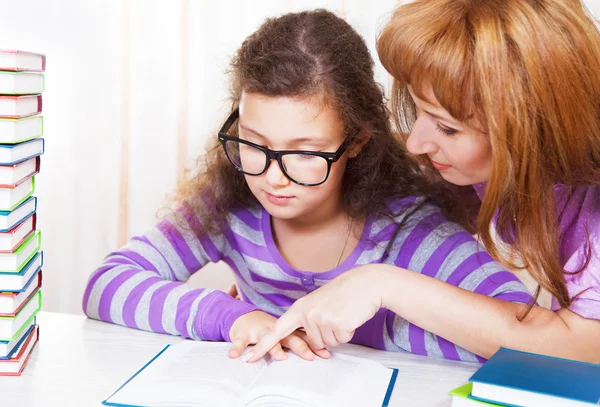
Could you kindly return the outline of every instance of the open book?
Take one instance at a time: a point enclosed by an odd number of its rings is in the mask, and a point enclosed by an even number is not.
[[[290,353],[285,361],[262,360],[252,364],[228,357],[229,343],[198,342],[186,340],[176,345],[166,347],[102,404],[110,406],[143,406],[147,407],[162,406],[194,407],[207,406],[232,407],[286,406],[319,407],[353,406],[370,407],[387,406],[396,379],[397,371],[370,360],[333,353],[332,357],[326,360],[317,358],[312,361],[306,361]]]

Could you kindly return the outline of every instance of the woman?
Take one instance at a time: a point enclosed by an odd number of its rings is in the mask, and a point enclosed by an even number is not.
[[[311,326],[310,340],[325,347],[338,344],[334,338],[344,338],[373,315],[373,309],[388,308],[410,322],[486,358],[502,347],[600,363],[600,232],[600,33],[579,0],[489,0],[485,2],[462,0],[420,0],[398,7],[378,40],[378,54],[384,66],[394,77],[392,100],[398,128],[408,133],[406,148],[445,181],[475,191],[482,199],[476,222],[481,239],[489,253],[513,267],[526,268],[539,285],[553,296],[551,310],[531,304],[526,307],[469,292],[438,280],[400,268],[380,265],[355,269],[294,304],[256,348],[250,360],[256,360],[285,333],[300,326]],[[493,240],[490,228],[495,227],[499,238]],[[465,204],[457,194],[457,206]],[[360,291],[370,295],[355,296]]]

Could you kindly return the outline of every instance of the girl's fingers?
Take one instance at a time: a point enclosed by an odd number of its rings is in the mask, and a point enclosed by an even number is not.
[[[287,359],[287,356],[280,343],[278,343],[268,352],[274,359],[279,361]]]
[[[246,337],[241,339],[237,339],[233,341],[232,341],[229,352],[229,357],[234,359],[240,357],[248,345],[249,343]]]
[[[251,353],[249,353],[245,361],[251,363],[255,362],[261,358],[271,349],[282,340],[293,332],[302,325],[301,321],[297,314],[293,304],[292,307],[277,320],[275,324],[271,327],[270,332],[263,336],[254,347]]]
[[[316,355],[323,359],[327,359],[331,357],[331,353],[326,349],[319,349],[321,350],[316,350],[314,351]]]
[[[302,338],[295,334],[292,334],[281,341],[281,345],[289,349],[297,355],[303,359],[308,360],[314,360],[315,354],[310,348],[308,344]]]

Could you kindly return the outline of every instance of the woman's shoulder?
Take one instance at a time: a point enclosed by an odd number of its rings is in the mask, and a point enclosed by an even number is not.
[[[565,274],[565,278],[569,292],[572,297],[586,290],[592,290],[581,298],[593,295],[596,301],[600,301],[600,185],[569,188],[559,185],[555,189],[557,201],[557,213],[560,226],[561,240],[560,247],[564,270],[570,273]]]
[[[405,221],[410,218],[421,219],[433,213],[441,212],[441,210],[436,206],[427,201],[424,197],[418,196],[407,196],[402,198],[391,199],[387,201],[384,212],[378,215],[378,219],[392,219],[397,222],[400,221]]]
[[[556,200],[556,211],[561,229],[561,235],[576,233],[578,231],[583,231],[589,234],[600,235],[600,185],[572,187],[567,187],[563,185],[556,185],[554,189]]]
[[[433,203],[427,201],[424,197],[414,196],[409,196],[404,198],[389,200],[386,204],[386,209],[385,213],[381,213],[375,218],[373,223],[375,232],[382,229],[394,229],[395,233],[400,235],[410,233],[417,228],[422,233],[429,233],[436,229],[439,233],[443,230],[452,233],[464,230],[461,226],[448,220],[441,208]]]

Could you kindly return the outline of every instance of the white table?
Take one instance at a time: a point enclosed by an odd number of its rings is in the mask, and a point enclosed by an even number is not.
[[[168,343],[177,343],[181,338],[126,328],[73,315],[41,312],[38,317],[40,328],[40,339],[21,377],[0,377],[0,405],[4,407],[55,406],[99,407],[106,398]],[[447,395],[448,391],[466,382],[470,376],[481,365],[435,359],[405,353],[387,352],[351,345],[345,345],[337,349],[341,352],[357,356],[368,357],[381,362],[387,366],[398,368],[399,372],[390,406],[450,406],[451,398]]]

